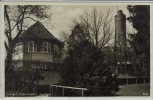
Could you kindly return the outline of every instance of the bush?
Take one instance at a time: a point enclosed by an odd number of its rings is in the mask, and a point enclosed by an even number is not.
[[[36,87],[39,82],[40,77],[40,73],[37,71],[30,70],[24,69],[20,70],[12,70],[8,72],[10,73],[6,73],[6,77],[5,84],[6,93],[11,93],[9,92],[13,93],[11,92],[16,93],[35,93],[36,91]]]
[[[101,50],[98,49],[88,41],[81,41],[83,42],[76,44],[78,45],[74,45],[73,49],[69,49],[68,54],[68,55],[64,61],[65,65],[64,65],[62,70],[61,71],[61,84],[63,85],[75,87],[87,88],[89,90],[84,94],[87,96],[105,96],[116,95],[113,93],[119,89],[118,86],[116,79],[116,76],[112,76],[112,72],[111,71],[107,65],[103,63],[104,59],[104,56]],[[66,94],[69,95],[73,95],[75,96],[80,94],[82,92],[68,90]]]

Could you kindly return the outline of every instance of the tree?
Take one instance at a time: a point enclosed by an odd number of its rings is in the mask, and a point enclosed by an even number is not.
[[[5,69],[5,82],[6,90],[9,90],[9,86],[10,82],[15,81],[15,76],[11,76],[13,75],[17,75],[14,70],[13,67],[12,61],[12,57],[14,52],[15,47],[19,41],[19,38],[20,36],[27,27],[26,22],[30,20],[34,20],[35,21],[37,19],[41,19],[48,18],[46,11],[48,8],[48,6],[34,5],[5,5],[4,8],[5,27],[5,34],[6,38],[5,45],[6,50]],[[34,81],[36,80],[31,80]],[[27,72],[26,74],[28,74]],[[32,73],[31,75],[33,75]],[[28,88],[28,85],[27,86]]]
[[[107,44],[108,47],[111,43],[111,41],[113,34],[114,29],[113,28],[113,20],[111,15],[111,11],[109,10],[108,10],[105,12],[98,10],[100,9],[94,8],[90,11],[84,11],[84,13],[79,16],[75,19],[73,20],[73,24],[71,28],[73,30],[74,27],[79,24],[82,28],[84,31],[84,33],[81,33],[83,37],[84,37],[94,44],[98,50],[98,48],[100,49],[104,49]],[[71,30],[70,32],[66,31],[62,31],[60,35],[61,39],[63,40],[65,44],[67,45],[68,39],[69,41],[69,35],[71,35]],[[67,50],[67,48],[65,45],[65,54]]]
[[[115,81],[115,77],[112,77],[112,72],[110,71],[108,66],[107,66],[103,63],[104,59],[104,55],[101,49],[97,48],[93,42],[92,43],[86,34],[85,36],[86,33],[84,29],[84,28],[81,27],[81,25],[77,24],[72,31],[71,35],[69,36],[67,56],[64,61],[65,66],[64,64],[62,71],[61,69],[61,84],[63,85],[76,87],[80,87],[89,89],[87,93],[86,91],[86,95],[90,96],[113,95],[112,91],[116,91],[117,90],[117,86]],[[64,94],[67,95],[76,95],[79,93],[75,91],[68,91]]]
[[[77,24],[75,23],[80,24],[80,25],[84,30],[86,34],[86,37],[90,39],[89,40],[97,47],[95,48],[99,48],[101,49],[107,45],[105,44],[108,44],[112,38],[113,31],[112,20],[112,16],[110,16],[110,10],[109,10],[105,12],[103,12],[97,9],[98,8],[93,8],[92,11],[88,12],[89,11],[85,11],[84,14],[80,15],[76,20],[74,20],[75,25]]]
[[[115,49],[115,53],[114,51],[115,55],[114,54],[115,58],[115,65],[121,65],[119,71],[119,73],[123,73],[127,75],[127,74],[132,75],[136,74],[136,71],[132,70],[134,69],[130,69],[128,68],[133,68],[136,66],[133,64],[133,67],[126,67],[128,66],[128,62],[133,63],[134,58],[135,58],[135,54],[132,48],[129,44],[129,40],[128,39],[124,40],[126,41],[126,43],[124,47],[119,43],[118,44],[117,48],[116,46]]]
[[[131,39],[130,44],[134,50],[136,55],[136,61],[141,69],[141,71],[145,71],[143,70],[149,69],[150,63],[150,6],[148,5],[137,5],[133,6],[129,5],[130,6],[127,6],[128,11],[129,9],[130,17],[128,17],[129,22],[131,22],[133,26],[137,31],[135,34],[131,34]],[[146,75],[144,74],[151,72],[148,70],[148,72],[142,73],[140,74],[142,75]]]

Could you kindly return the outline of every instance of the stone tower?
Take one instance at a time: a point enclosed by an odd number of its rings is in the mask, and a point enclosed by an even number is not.
[[[117,15],[115,15],[115,39],[114,43],[115,41],[114,50],[114,62],[115,66],[119,65],[117,64],[125,65],[126,68],[126,62],[127,62],[125,58],[126,58],[126,17],[123,13],[122,10],[118,10],[117,13]],[[119,67],[115,67],[115,72],[118,73],[118,68]],[[125,70],[124,72],[126,72]]]
[[[124,49],[126,45],[126,16],[123,14],[122,10],[118,10],[117,13],[117,15],[115,17],[115,46],[120,48]]]

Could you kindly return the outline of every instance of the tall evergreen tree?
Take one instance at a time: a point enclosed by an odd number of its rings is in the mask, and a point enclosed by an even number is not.
[[[145,69],[149,69],[149,68],[150,64],[150,6],[148,5],[137,5],[133,6],[129,5],[130,6],[127,6],[128,11],[129,9],[130,17],[128,17],[129,22],[131,22],[133,26],[133,29],[134,27],[137,31],[136,34],[131,34],[131,39],[130,44],[133,48],[135,52],[137,60],[138,63],[139,61],[139,67],[141,67],[141,70],[145,71],[143,70]],[[148,71],[147,73],[149,73],[149,70]]]
[[[114,76],[112,76],[112,73],[108,67],[103,63],[104,61],[104,55],[101,50],[102,49],[97,48],[91,41],[90,42],[86,33],[86,36],[83,29],[80,25],[76,25],[73,30],[70,36],[69,35],[68,48],[68,54],[64,61],[65,65],[63,68],[63,70],[61,72],[61,81],[62,85],[77,87],[87,88],[88,90],[85,95],[92,96],[113,95],[113,91],[117,90],[118,88],[117,84],[116,84]],[[79,94],[79,91],[70,91],[65,94],[67,95],[75,95]]]

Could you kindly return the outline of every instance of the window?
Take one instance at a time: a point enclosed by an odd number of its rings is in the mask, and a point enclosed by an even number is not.
[[[34,51],[37,52],[37,44],[38,43],[34,42]]]
[[[48,52],[51,52],[51,45],[52,44],[48,43]]]
[[[54,47],[54,53],[57,54],[57,48],[56,50],[57,46],[55,44]]]
[[[35,42],[31,41],[29,43],[29,50],[30,52],[34,51],[34,43]]]
[[[48,41],[47,43],[46,41],[42,43],[42,51],[45,52],[51,52],[52,48],[52,46]]]
[[[51,52],[54,53],[54,44],[51,44]]]
[[[28,51],[28,42],[26,43],[24,43],[24,51]]]
[[[42,44],[39,40],[39,42],[37,42],[37,52],[42,52]]]
[[[58,55],[60,55],[60,47],[58,45],[54,45],[54,53]]]
[[[25,43],[24,44],[24,51],[29,52],[52,52],[53,48],[52,47],[53,45],[46,41],[42,42],[38,41],[40,42],[29,41]]]
[[[33,52],[34,50],[34,41],[29,41],[26,43],[24,43],[24,51]]]
[[[42,50],[43,52],[47,52],[48,50],[48,42],[43,42],[42,45]]]

